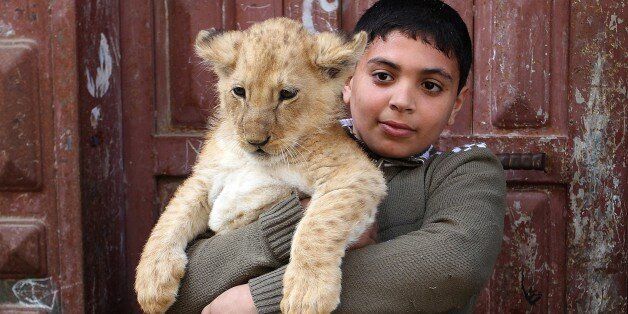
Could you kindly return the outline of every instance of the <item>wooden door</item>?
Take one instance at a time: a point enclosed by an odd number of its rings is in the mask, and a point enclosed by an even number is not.
[[[83,308],[82,244],[79,179],[79,148],[77,85],[76,73],[74,1],[61,0],[49,3],[41,1],[0,1],[0,312],[5,313],[81,313]]]
[[[445,137],[444,142],[457,145],[469,141],[485,141],[494,152],[499,154],[507,170],[508,186],[506,224],[502,251],[491,281],[485,288],[476,308],[478,312],[626,312],[626,211],[621,199],[625,199],[626,177],[624,143],[626,118],[625,67],[620,64],[624,59],[621,47],[627,37],[616,30],[617,19],[626,19],[625,9],[616,1],[505,1],[475,0],[473,21],[475,52],[471,133],[455,133]]]
[[[473,91],[455,126],[443,135],[440,145],[443,150],[473,142],[485,142],[502,160],[506,168],[509,188],[505,235],[501,254],[492,278],[479,297],[477,312],[621,311],[626,309],[626,212],[623,203],[626,185],[625,153],[620,149],[624,143],[626,119],[626,71],[622,48],[625,43],[625,10],[617,1],[517,0],[450,0],[469,26],[475,47],[473,72],[468,81]],[[142,247],[153,225],[174,189],[189,173],[197,154],[206,120],[215,106],[214,94],[204,86],[216,78],[203,70],[191,49],[198,30],[212,27],[220,29],[242,29],[254,22],[281,15],[300,20],[311,30],[351,29],[359,15],[375,1],[307,0],[247,0],[157,1],[129,0],[119,3],[119,31],[120,71],[124,182],[125,190],[124,246],[118,246],[126,264],[126,295],[131,297],[134,271]],[[123,307],[136,306],[132,296]]]

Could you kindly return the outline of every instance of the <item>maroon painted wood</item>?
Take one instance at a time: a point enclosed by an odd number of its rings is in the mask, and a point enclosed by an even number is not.
[[[79,142],[76,66],[75,2],[62,0],[51,3],[20,1],[0,2],[0,248],[0,312],[48,312],[81,313],[83,308],[82,238],[79,175]]]
[[[152,47],[154,35],[152,2],[144,1],[125,1],[120,3],[120,49],[123,56],[121,60],[121,69],[124,74],[121,78],[122,88],[123,127],[124,165],[126,200],[125,236],[126,283],[125,295],[129,296],[124,305],[128,311],[140,312],[133,289],[134,269],[139,259],[139,254],[152,225],[155,221],[154,204],[156,195],[153,171],[155,158],[152,142],[152,135],[155,131],[155,124],[154,114],[156,106],[155,101],[155,58]]]
[[[625,85],[627,74],[625,49],[627,40],[624,23],[628,18],[624,1],[574,1],[570,7],[568,115],[569,119],[568,132],[570,140],[567,148],[572,171],[570,179],[567,237],[567,253],[566,300],[568,312],[610,312],[623,313],[627,312],[628,284],[628,259],[627,252],[628,214],[626,204],[628,187],[626,141],[627,106]]]
[[[82,224],[84,232],[84,258],[85,312],[124,312],[124,299],[129,298],[126,292],[126,284],[124,238],[125,201],[124,196],[122,142],[122,122],[120,62],[119,17],[118,1],[101,1],[87,0],[78,2],[77,46],[80,111],[79,116],[80,126],[81,172]]]

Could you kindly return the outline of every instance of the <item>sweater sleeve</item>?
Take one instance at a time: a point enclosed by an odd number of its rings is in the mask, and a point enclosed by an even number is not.
[[[289,255],[290,244],[295,227],[302,217],[303,210],[295,193],[290,197],[277,204],[262,214],[257,221],[244,227],[224,234],[212,236],[209,232],[194,240],[187,248],[188,262],[185,274],[181,282],[177,299],[167,312],[171,313],[200,313],[203,308],[223,292],[232,287],[245,283],[251,278],[275,269],[286,263]]]
[[[342,263],[343,272],[341,303],[336,312],[359,313],[374,312],[440,312],[462,308],[481,288],[490,275],[499,251],[502,238],[505,203],[505,179],[501,164],[488,149],[474,148],[472,152],[465,152],[438,157],[440,161],[426,177],[426,210],[422,226],[417,230],[385,242],[348,252]],[[278,312],[282,286],[281,280],[285,266],[249,281],[255,303],[261,313]]]

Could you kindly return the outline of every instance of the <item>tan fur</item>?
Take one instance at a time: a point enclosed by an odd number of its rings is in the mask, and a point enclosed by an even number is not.
[[[286,313],[329,313],[338,306],[340,294],[340,263],[349,242],[359,236],[374,219],[377,205],[385,194],[385,182],[381,173],[336,123],[341,110],[340,93],[343,83],[351,73],[365,45],[366,35],[362,32],[349,41],[330,33],[311,35],[299,24],[284,17],[254,25],[246,31],[232,31],[216,35],[204,31],[199,34],[196,45],[197,52],[217,73],[220,104],[216,125],[209,133],[192,174],[180,187],[155,226],[142,253],[135,284],[138,300],[144,311],[151,313],[162,313],[174,302],[187,261],[184,249],[188,242],[206,229],[208,222],[212,229],[223,232],[242,226],[256,219],[263,210],[295,189],[312,196],[312,200],[294,234],[290,260],[284,279],[284,294],[280,309]],[[279,102],[281,88],[299,89],[296,98]],[[258,148],[247,142],[261,142],[270,136],[270,140],[263,148],[265,156],[254,153]],[[231,91],[237,85],[246,89],[245,100]]]

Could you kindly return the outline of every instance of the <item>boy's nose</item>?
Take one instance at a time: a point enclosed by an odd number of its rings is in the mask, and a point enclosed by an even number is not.
[[[390,99],[389,106],[390,109],[402,113],[413,113],[416,108],[414,100],[412,96],[412,92],[410,88],[402,87],[397,90]]]
[[[391,103],[390,106],[391,110],[397,111],[402,113],[406,112],[407,113],[413,113],[414,111],[414,109],[409,106],[399,103]]]

